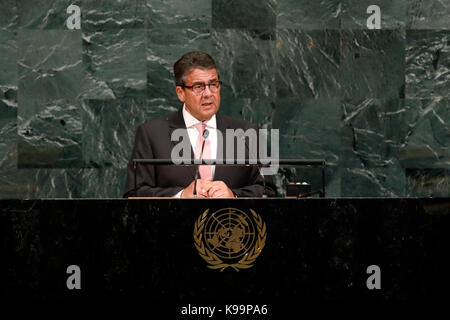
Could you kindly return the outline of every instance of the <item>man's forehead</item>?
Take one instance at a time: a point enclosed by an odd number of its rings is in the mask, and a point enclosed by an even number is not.
[[[191,81],[199,82],[213,80],[217,80],[218,78],[217,70],[215,69],[201,69],[197,68],[190,71],[186,74],[186,80]]]

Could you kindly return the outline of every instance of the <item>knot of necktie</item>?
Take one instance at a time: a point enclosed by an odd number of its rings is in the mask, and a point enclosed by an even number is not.
[[[194,125],[200,134],[201,135],[203,135],[203,133],[206,127],[206,124],[203,123],[199,123]]]

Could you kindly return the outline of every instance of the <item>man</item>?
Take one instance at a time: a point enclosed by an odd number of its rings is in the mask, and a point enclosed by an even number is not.
[[[174,71],[177,95],[180,101],[184,103],[182,108],[177,112],[161,118],[143,123],[138,127],[131,159],[171,159],[172,150],[179,141],[171,141],[172,133],[178,129],[186,129],[191,145],[191,159],[200,159],[200,153],[203,159],[215,159],[218,154],[227,154],[224,148],[227,144],[222,142],[217,138],[221,133],[225,139],[225,129],[257,129],[256,126],[244,120],[231,118],[217,113],[220,106],[220,94],[221,84],[215,62],[208,54],[200,52],[190,52],[183,55],[174,65]],[[127,177],[124,197],[139,196],[174,197],[188,198],[194,196],[194,185],[196,184],[196,197],[213,198],[255,197],[265,194],[269,196],[275,195],[275,189],[270,177],[263,178],[256,166],[199,166],[199,177],[195,184],[195,178],[198,169],[194,166],[138,165],[136,175],[136,191],[135,187],[133,163],[130,161],[128,165]]]

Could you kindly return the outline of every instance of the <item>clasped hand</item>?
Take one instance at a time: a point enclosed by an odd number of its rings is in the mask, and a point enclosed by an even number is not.
[[[198,198],[234,198],[235,196],[234,194],[223,181],[215,181],[203,179],[197,179],[197,184],[196,189]],[[190,185],[182,191],[181,197],[184,198],[193,197],[193,193],[195,181],[192,181]]]

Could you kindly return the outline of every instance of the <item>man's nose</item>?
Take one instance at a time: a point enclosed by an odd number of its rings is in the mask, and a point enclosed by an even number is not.
[[[210,86],[206,85],[204,90],[203,93],[204,97],[205,95],[208,96],[212,95],[212,91],[210,90]]]

